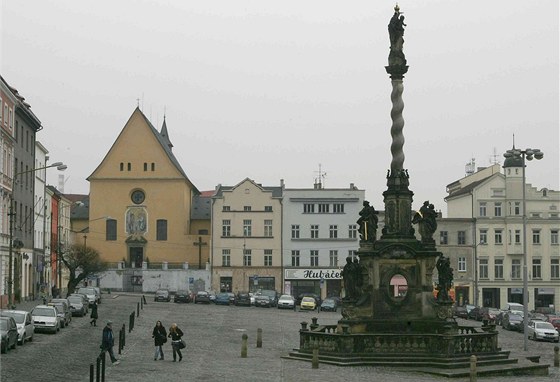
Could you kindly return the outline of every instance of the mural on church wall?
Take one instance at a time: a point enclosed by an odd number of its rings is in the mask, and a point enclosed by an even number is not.
[[[128,207],[126,214],[126,233],[129,235],[142,235],[146,233],[148,228],[147,225],[147,213],[145,207]]]

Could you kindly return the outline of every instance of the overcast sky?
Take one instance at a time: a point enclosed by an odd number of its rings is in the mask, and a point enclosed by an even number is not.
[[[288,188],[312,187],[321,163],[326,188],[347,187],[351,183],[366,191],[366,197],[377,208],[382,210],[385,175],[391,161],[390,79],[385,70],[389,49],[387,25],[393,13],[394,1],[220,1],[108,0],[86,1],[64,0],[3,0],[1,12],[1,75],[25,97],[45,128],[36,137],[49,149],[51,160],[67,163],[65,193],[89,193],[89,184],[86,180],[107,153],[137,104],[159,130],[165,113],[174,152],[187,175],[199,190],[211,190],[218,184],[235,185],[247,177],[268,186],[277,186],[283,178]],[[559,12],[557,0],[530,1],[524,0],[411,0],[398,2],[406,18],[404,51],[410,68],[404,80],[404,167],[409,170],[416,209],[427,199],[445,212],[446,185],[465,176],[465,164],[475,157],[477,166],[488,166],[496,160],[503,163],[503,152],[512,147],[512,135],[518,148],[536,147],[545,152],[545,159],[528,164],[527,180],[537,187],[559,190]],[[49,171],[49,183],[57,185],[57,172]]]

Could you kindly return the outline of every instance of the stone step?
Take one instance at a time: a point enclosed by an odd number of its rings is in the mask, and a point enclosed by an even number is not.
[[[466,377],[470,376],[470,357],[443,358],[408,355],[357,356],[347,357],[319,355],[319,362],[339,366],[376,366],[393,367],[397,370],[412,370],[420,372],[453,378]],[[509,358],[509,352],[502,352],[494,354],[479,355],[477,361],[477,375],[483,376],[502,375],[547,375],[549,365],[541,364],[524,359]],[[310,362],[312,358],[312,353],[301,353],[296,350],[281,358]]]

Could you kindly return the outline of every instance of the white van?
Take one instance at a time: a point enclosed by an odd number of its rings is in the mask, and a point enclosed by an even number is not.
[[[507,303],[506,304],[505,311],[513,311],[520,312],[520,315],[523,316],[524,308],[524,306],[523,305],[518,303],[509,302]]]

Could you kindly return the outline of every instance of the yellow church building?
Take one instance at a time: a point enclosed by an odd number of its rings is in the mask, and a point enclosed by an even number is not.
[[[102,161],[87,179],[90,183],[88,245],[99,252],[103,260],[108,262],[111,268],[136,269],[159,267],[174,269],[205,269],[209,260],[209,245],[203,245],[210,242],[210,198],[200,192],[187,176],[172,151],[173,146],[169,138],[165,117],[161,131],[157,131],[140,109],[136,108]]]

